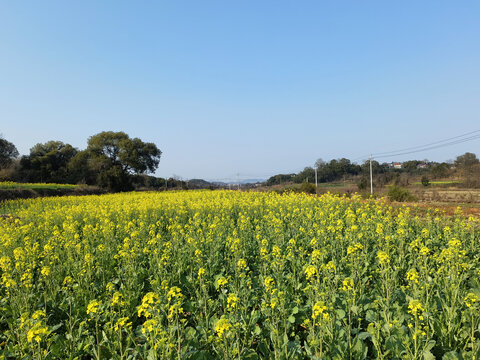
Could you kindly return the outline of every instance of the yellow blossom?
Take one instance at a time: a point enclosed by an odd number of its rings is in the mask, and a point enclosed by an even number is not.
[[[315,303],[312,309],[312,319],[316,320],[317,318],[321,316],[321,318],[325,321],[329,320],[330,318],[330,316],[328,312],[328,308],[324,303],[320,301]]]
[[[464,301],[467,307],[470,308],[474,307],[476,304],[480,299],[475,293],[469,292],[464,299]]]
[[[47,327],[45,326],[40,322],[35,324],[32,328],[28,330],[27,335],[27,341],[30,343],[34,342],[39,343],[41,342],[43,338],[47,336],[49,332],[48,331]]]
[[[229,311],[233,311],[236,309],[237,305],[237,304],[240,300],[239,299],[235,294],[229,294],[228,298],[227,299],[227,310]]]
[[[240,271],[242,271],[246,269],[247,265],[247,263],[245,259],[239,259],[237,263],[237,266]]]
[[[204,276],[206,274],[206,270],[203,268],[199,268],[198,273],[198,278],[200,278]]]
[[[354,284],[354,283],[353,279],[349,278],[345,278],[343,281],[343,291],[348,291],[346,292],[353,290]]]
[[[229,321],[226,317],[222,316],[217,322],[215,326],[215,331],[219,338],[221,338],[227,335],[227,334],[232,327],[231,323]]]
[[[411,269],[407,272],[406,277],[408,281],[411,281],[417,284],[419,283],[418,279],[419,277],[417,271],[415,269]]]
[[[51,271],[50,267],[48,266],[43,266],[41,270],[41,274],[46,277],[50,275]]]
[[[125,305],[125,301],[122,299],[124,299],[123,294],[119,292],[115,292],[112,297],[112,300],[111,305],[113,306],[117,305],[121,306]]]
[[[421,316],[421,315],[424,311],[424,309],[420,301],[413,299],[415,300],[410,300],[408,307],[409,310],[408,311],[409,313],[415,316]]]
[[[390,263],[390,259],[389,254],[383,251],[378,251],[377,254],[377,258],[379,262],[380,265],[387,265]]]
[[[317,270],[315,266],[311,265],[310,265],[306,268],[305,272],[307,281],[308,280],[310,280],[317,274]]]
[[[102,305],[101,301],[95,300],[91,300],[87,306],[87,310],[86,311],[87,315],[100,313],[99,307]]]
[[[223,276],[221,277],[217,280],[218,288],[220,289],[224,288],[228,284],[228,280],[224,277]]]

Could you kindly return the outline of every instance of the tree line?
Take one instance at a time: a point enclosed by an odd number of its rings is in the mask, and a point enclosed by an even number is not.
[[[406,181],[409,177],[424,176],[433,179],[438,179],[447,178],[457,174],[469,179],[474,179],[475,175],[479,171],[480,161],[474,153],[468,152],[459,156],[452,162],[437,162],[425,160],[412,160],[403,162],[397,167],[392,163],[380,163],[376,160],[372,160],[372,171],[377,185],[384,185],[396,181]],[[271,177],[267,180],[266,185],[273,185],[282,184],[290,182],[297,183],[315,183],[315,168],[317,171],[317,182],[322,183],[346,180],[356,180],[360,188],[368,182],[370,171],[370,161],[368,160],[360,164],[355,163],[345,157],[339,159],[333,159],[328,162],[321,159],[317,160],[313,167],[308,166],[298,173],[282,174],[278,174]]]
[[[145,142],[138,138],[132,138],[123,132],[104,131],[89,137],[86,149],[80,150],[61,141],[51,141],[37,144],[31,148],[29,154],[20,157],[15,145],[4,138],[0,138],[0,179],[23,182],[59,183],[96,185],[109,191],[131,191],[136,183],[146,183],[161,186],[166,182],[146,174],[153,173],[158,167],[162,152],[154,143]]]

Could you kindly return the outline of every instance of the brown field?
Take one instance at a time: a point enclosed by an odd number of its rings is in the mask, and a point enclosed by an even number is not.
[[[449,189],[428,189],[420,191],[412,191],[420,200],[429,201],[451,202],[460,203],[475,203],[480,204],[480,189],[461,189],[451,188]]]

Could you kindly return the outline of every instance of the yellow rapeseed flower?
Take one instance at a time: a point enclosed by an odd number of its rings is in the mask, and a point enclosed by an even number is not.
[[[354,286],[354,282],[353,279],[349,278],[345,278],[343,281],[343,288],[342,286],[343,291],[348,291],[346,292],[353,290]]]
[[[421,316],[424,311],[424,309],[420,301],[415,299],[411,300],[410,301],[408,307],[409,310],[408,311],[409,313],[415,316]]]
[[[234,294],[229,294],[228,298],[227,299],[227,310],[229,311],[233,311],[236,309],[237,305],[237,303],[241,300]]]
[[[387,265],[390,263],[390,259],[389,254],[383,251],[378,251],[377,254],[377,258],[379,262],[380,265]]]
[[[199,278],[203,277],[206,273],[206,270],[205,269],[201,267],[200,269],[199,267],[198,274],[198,278]]]
[[[319,316],[320,317],[325,321],[329,320],[330,319],[330,315],[328,312],[328,308],[324,303],[320,301],[315,303],[312,309],[312,319],[316,320]]]
[[[310,281],[317,273],[317,270],[315,266],[311,265],[310,265],[305,269],[306,279]]]
[[[99,307],[101,306],[102,302],[97,300],[93,300],[88,303],[86,311],[87,315],[100,313]]]
[[[419,279],[418,273],[417,273],[416,269],[411,269],[407,272],[406,276],[407,280],[410,281],[411,281],[417,284],[419,283],[418,279]]]
[[[215,331],[218,337],[221,338],[227,335],[229,331],[232,327],[231,323],[229,321],[226,317],[222,316],[217,322],[215,326]]]
[[[469,292],[464,299],[465,305],[469,308],[471,308],[475,306],[480,299],[475,293]]]
[[[240,271],[242,271],[246,269],[247,265],[247,263],[245,259],[239,259],[237,263],[237,266]]]

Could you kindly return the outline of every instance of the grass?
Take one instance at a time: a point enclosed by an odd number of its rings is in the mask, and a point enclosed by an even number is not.
[[[75,189],[79,185],[67,184],[42,183],[27,183],[7,182],[0,182],[0,190],[23,189],[39,190],[46,189],[52,190],[67,189]]]
[[[326,188],[331,188],[344,187],[348,185],[345,183],[318,183],[319,187]]]
[[[429,184],[432,185],[440,185],[457,184],[461,182],[458,180],[447,180],[445,181],[430,181]],[[420,182],[415,182],[412,184],[417,185],[422,185],[422,183]]]

